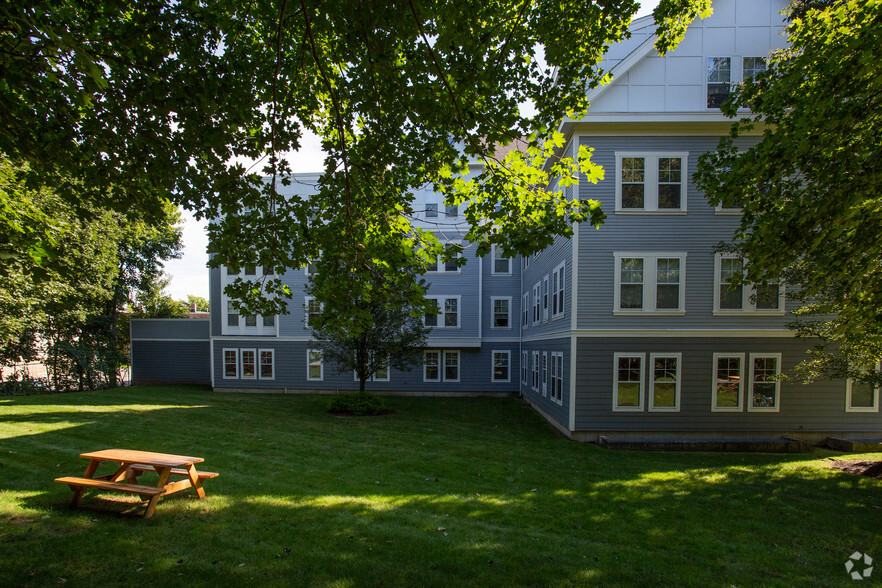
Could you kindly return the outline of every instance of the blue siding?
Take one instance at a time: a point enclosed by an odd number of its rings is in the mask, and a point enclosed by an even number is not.
[[[569,429],[570,383],[570,371],[571,359],[570,338],[562,338],[539,341],[525,342],[522,346],[522,351],[526,351],[528,360],[527,385],[520,383],[520,373],[518,377],[521,394],[565,428]],[[553,352],[563,352],[563,387],[562,404],[559,404],[551,399],[550,388],[551,371],[549,366],[549,381],[546,395],[542,394],[542,383],[541,358],[543,353],[549,354]],[[540,352],[540,382],[538,391],[532,389],[532,355],[534,351]]]
[[[132,383],[135,385],[151,383],[191,383],[206,384],[210,383],[210,343],[206,337],[205,341],[157,340],[132,340]]]

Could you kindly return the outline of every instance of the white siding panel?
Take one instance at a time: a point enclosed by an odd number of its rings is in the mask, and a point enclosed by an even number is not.
[[[705,102],[705,85],[695,85],[685,86],[667,86],[665,98],[666,104],[670,105],[668,110],[687,111],[693,111],[703,109]]]
[[[622,112],[630,110],[629,99],[629,87],[625,85],[620,86],[614,86],[610,88],[603,94],[591,103],[591,108],[592,112]]]
[[[674,52],[678,56],[701,56],[703,52],[703,38],[704,32],[702,27],[690,27],[687,31],[685,36]]]
[[[768,27],[747,27],[737,29],[736,36],[736,54],[743,56],[763,56],[769,53],[771,48],[771,41],[772,29]]]
[[[704,48],[706,57],[721,56],[732,56],[735,52],[735,27],[715,27],[705,29]]]
[[[772,15],[769,6],[768,0],[739,0],[736,4],[734,2],[736,23],[740,26],[768,26],[773,23],[771,21]]]
[[[667,59],[666,70],[669,83],[674,84],[699,84],[703,85],[705,80],[705,62],[703,57],[684,57],[672,56]]]
[[[665,83],[665,59],[657,57],[646,57],[629,71],[630,77],[630,81],[632,85],[659,85]]]
[[[632,85],[629,100],[630,111],[635,112],[651,112],[664,110],[664,85],[646,86],[642,86]]]

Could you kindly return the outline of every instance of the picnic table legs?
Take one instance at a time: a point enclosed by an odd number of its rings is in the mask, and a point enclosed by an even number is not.
[[[171,472],[171,467],[162,467],[156,466],[157,473],[159,474],[159,479],[156,486],[157,488],[161,488],[165,487]],[[152,516],[161,495],[159,494],[151,497],[144,515],[144,518],[149,518]]]
[[[94,474],[97,470],[101,460],[96,460],[92,459],[87,467],[84,474],[84,478],[92,478]],[[86,489],[85,487],[80,487],[74,491],[70,504],[71,507],[76,507],[78,504]]]
[[[205,492],[202,486],[202,480],[199,476],[194,464],[192,464],[187,467],[187,471],[188,475],[191,485],[196,491],[197,495],[199,499],[205,499]]]

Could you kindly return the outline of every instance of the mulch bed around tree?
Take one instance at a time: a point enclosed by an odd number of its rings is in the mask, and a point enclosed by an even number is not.
[[[847,461],[830,458],[831,463],[831,467],[856,475],[879,478],[882,478],[882,461]]]

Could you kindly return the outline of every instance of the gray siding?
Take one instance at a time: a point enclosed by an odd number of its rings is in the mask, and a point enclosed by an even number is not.
[[[209,337],[209,319],[130,319],[130,326],[131,339],[196,339],[208,341]]]
[[[338,373],[334,366],[326,363],[324,367],[324,379],[320,381],[307,380],[307,350],[311,345],[305,341],[281,341],[274,339],[240,340],[214,340],[214,350],[215,388],[283,390],[358,390],[358,384],[352,372]],[[480,349],[460,349],[460,382],[423,382],[423,366],[421,362],[408,372],[392,370],[389,382],[368,382],[366,388],[370,391],[457,393],[475,393],[480,392],[517,394],[518,388],[518,343],[499,344],[485,344]],[[223,377],[224,349],[273,349],[275,356],[275,376],[273,380],[248,379],[231,379]],[[491,382],[493,350],[498,351],[509,350],[511,361],[509,382]]]
[[[649,136],[615,137],[580,136],[580,144],[595,147],[593,161],[605,167],[605,179],[594,185],[584,181],[580,183],[580,197],[599,200],[608,216],[599,231],[584,223],[580,228],[579,236],[578,307],[578,329],[783,329],[789,318],[785,316],[713,316],[714,287],[714,247],[722,241],[730,240],[741,219],[738,215],[716,213],[690,179],[696,170],[698,155],[715,148],[720,138],[713,136]],[[685,316],[658,316],[648,312],[638,316],[614,316],[615,252],[650,252],[654,251],[685,252]],[[664,213],[615,213],[616,151],[688,151],[687,213],[683,215]]]
[[[482,271],[482,337],[485,342],[500,339],[510,340],[519,338],[521,334],[521,299],[518,293],[520,289],[522,260],[519,256],[510,260],[511,275],[492,275],[493,262],[490,254],[481,260],[470,260],[470,263],[479,263]],[[510,328],[493,328],[493,307],[491,301],[492,297],[510,297]]]
[[[569,429],[570,384],[571,339],[563,338],[529,342],[522,343],[522,351],[527,351],[528,366],[527,385],[521,383],[521,373],[517,374],[521,394],[565,428]],[[541,354],[540,358],[540,383],[538,392],[531,388],[532,354],[535,350],[541,353],[563,352],[563,386],[562,405],[550,399],[550,381],[548,387],[548,394],[542,395],[541,378]]]
[[[583,431],[759,432],[770,431],[810,432],[815,431],[882,431],[882,413],[845,413],[845,385],[844,381],[822,382],[806,385],[796,382],[781,382],[780,411],[776,413],[747,412],[746,407],[740,412],[711,412],[714,371],[713,353],[781,353],[783,373],[789,373],[811,346],[811,342],[788,337],[772,338],[718,338],[577,338],[577,383],[576,430]],[[682,371],[681,406],[679,412],[660,413],[647,411],[649,370],[648,364],[650,352],[682,352]],[[616,412],[612,411],[614,360],[615,352],[632,352],[645,355],[646,371],[644,378],[644,410],[640,412]],[[744,377],[749,378],[746,365]]]
[[[527,328],[523,329],[523,337],[528,340],[533,337],[559,333],[570,330],[571,325],[572,279],[572,240],[564,237],[557,237],[552,245],[533,257],[529,265],[523,272],[522,292],[519,299],[523,302],[523,295],[529,293],[531,308]],[[564,291],[564,312],[562,316],[552,317],[551,298],[549,293],[549,306],[548,321],[542,320],[542,311],[540,306],[540,324],[534,325],[532,318],[533,288],[537,282],[541,285],[545,277],[549,277],[549,290],[552,283],[551,274],[562,262],[565,264],[564,271],[565,286]]]
[[[193,383],[206,384],[210,383],[210,344],[207,338],[203,341],[161,340],[132,340],[132,383],[135,385],[151,383]]]

